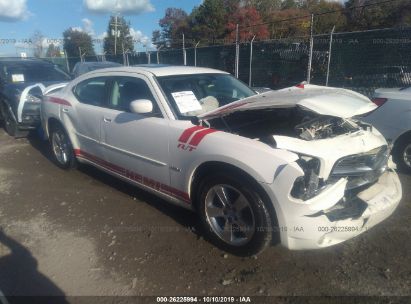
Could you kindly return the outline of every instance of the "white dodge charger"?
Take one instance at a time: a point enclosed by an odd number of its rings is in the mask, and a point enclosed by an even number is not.
[[[196,211],[204,227],[204,232],[214,243],[228,251],[241,255],[257,254],[270,244],[279,243],[290,249],[314,249],[336,244],[356,236],[390,216],[396,208],[402,196],[401,185],[397,175],[389,166],[389,149],[383,136],[372,126],[357,120],[355,116],[371,111],[375,106],[365,97],[349,90],[306,85],[256,95],[251,89],[227,73],[212,69],[188,67],[119,67],[95,71],[81,76],[59,91],[45,95],[42,105],[42,124],[50,141],[56,164],[63,168],[71,168],[78,162],[90,164],[124,180],[154,193],[168,201]]]

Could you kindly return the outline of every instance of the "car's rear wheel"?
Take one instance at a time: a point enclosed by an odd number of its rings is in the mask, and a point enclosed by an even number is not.
[[[273,231],[273,220],[270,214],[268,207],[254,185],[245,178],[234,178],[232,174],[220,174],[208,175],[200,184],[198,207],[205,233],[209,238],[221,248],[234,254],[241,255],[251,255],[259,253],[266,248],[272,239]]]
[[[407,173],[411,173],[411,136],[408,136],[408,137],[400,141],[394,151],[394,159],[399,169]]]
[[[60,125],[56,125],[52,127],[50,136],[51,146],[52,151],[54,160],[57,165],[58,166],[63,169],[69,169],[75,167],[76,163],[76,159],[74,153],[70,139],[65,130]]]

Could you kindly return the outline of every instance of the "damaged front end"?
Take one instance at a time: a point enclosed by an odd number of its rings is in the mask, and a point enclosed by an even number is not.
[[[272,184],[266,185],[267,191],[271,196],[281,228],[281,239],[283,244],[290,249],[312,249],[333,245],[358,235],[388,217],[396,208],[402,196],[401,184],[397,175],[388,165],[390,150],[384,137],[372,126],[355,119],[355,115],[361,115],[376,108],[367,97],[348,90],[313,86],[302,89],[288,89],[262,94],[200,116],[197,123],[264,143],[274,150],[281,149],[298,155],[298,159],[276,171]]]
[[[393,213],[401,199],[402,195],[401,185],[397,174],[389,165],[389,159],[390,151],[386,144],[365,152],[345,156],[337,159],[327,177],[321,174],[321,162],[319,158],[303,155],[296,162],[302,171],[301,175],[295,178],[288,199],[284,195],[281,200],[289,201],[281,206],[285,208],[287,227],[301,227],[297,230],[289,231],[283,242],[289,249],[307,249],[320,248],[337,244],[353,237],[367,230],[382,221]],[[276,194],[284,188],[277,185],[275,180],[274,185]],[[356,150],[355,143],[352,150]]]
[[[375,183],[378,179],[387,169],[390,152],[387,146],[385,145],[364,153],[346,156],[342,157],[336,162],[331,171],[327,180],[319,177],[320,165],[320,160],[313,157],[301,156],[297,162],[304,172],[303,176],[297,178],[292,189],[291,194],[293,197],[304,200],[304,201],[313,197],[323,188],[328,184],[333,184],[342,178],[347,179],[346,191],[348,196],[350,196],[350,191],[352,192],[359,188]]]
[[[296,129],[298,135],[301,139],[309,141],[330,138],[340,135],[349,133],[358,130],[359,126],[351,121],[346,119],[336,117],[328,116],[318,116],[295,126],[295,131]]]
[[[279,201],[278,216],[282,231],[281,235],[282,243],[290,249],[313,249],[334,245],[357,235],[380,222],[393,212],[401,199],[401,186],[397,175],[388,165],[390,151],[385,140],[380,133],[369,125],[353,119],[320,115],[298,107],[292,108],[268,109],[233,113],[206,121],[208,126],[260,141],[275,149],[282,149],[298,154],[298,160],[281,171],[275,178],[273,184],[268,187],[273,194],[273,201]]]

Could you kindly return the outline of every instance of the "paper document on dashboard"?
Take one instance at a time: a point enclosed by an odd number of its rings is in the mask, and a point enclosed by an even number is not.
[[[202,107],[200,103],[192,91],[182,91],[180,92],[176,92],[172,93],[172,95],[179,109],[179,110],[182,114],[193,111],[197,111],[202,109]]]

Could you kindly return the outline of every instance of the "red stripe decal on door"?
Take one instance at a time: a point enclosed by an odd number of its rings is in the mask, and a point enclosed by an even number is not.
[[[197,132],[191,140],[189,144],[192,146],[198,146],[200,143],[207,135],[218,131],[219,130],[211,129],[206,129],[199,132]]]
[[[193,127],[186,129],[181,135],[179,139],[179,142],[186,143],[189,139],[193,133],[199,130],[204,129],[204,127],[200,126],[193,126]]]
[[[190,204],[191,202],[189,194],[165,184],[159,182],[143,176],[137,173],[111,163],[104,160],[91,154],[86,152],[79,149],[75,149],[74,152],[76,156],[86,159],[102,167],[120,175],[136,182],[144,185],[152,189],[174,197],[179,199],[185,202]]]

